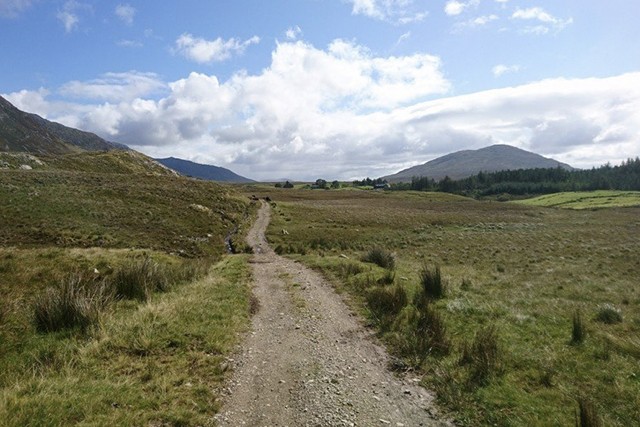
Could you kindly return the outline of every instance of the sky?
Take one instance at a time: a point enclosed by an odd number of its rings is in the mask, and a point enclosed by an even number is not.
[[[0,94],[19,108],[57,122],[91,132],[157,158],[170,156],[225,167],[252,179],[347,180],[383,176],[455,151],[507,143],[584,169],[640,156],[640,2],[633,0],[203,0],[130,1],[88,0],[0,0]]]

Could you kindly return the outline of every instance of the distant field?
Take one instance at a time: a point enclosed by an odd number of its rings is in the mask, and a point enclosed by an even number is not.
[[[552,194],[537,197],[530,199],[515,201],[514,203],[531,206],[550,207],[557,207],[567,209],[593,209],[619,207],[627,207],[640,206],[640,192],[634,191],[614,191],[601,190],[590,192],[568,192]]]
[[[437,392],[439,401],[453,412],[458,421],[465,425],[574,425],[579,400],[591,402],[607,426],[625,426],[640,418],[640,237],[640,208],[595,210],[545,209],[535,206],[474,200],[440,193],[345,191],[274,190],[252,187],[259,197],[268,194],[276,202],[268,238],[276,250],[323,271],[341,292],[350,294],[355,307],[369,318],[393,353],[408,367],[419,364],[424,384]],[[411,305],[420,288],[420,271],[423,266],[440,267],[447,288],[446,297],[431,303],[444,322],[449,348],[447,355],[432,354],[425,361],[408,351],[420,334],[408,327],[415,312]],[[393,272],[360,260],[374,246],[394,253],[397,266]],[[486,333],[494,326],[499,346],[494,359],[482,359],[493,355],[474,348],[474,335]],[[572,343],[574,317],[578,311],[587,336],[583,343]],[[394,286],[404,288],[408,299],[392,299]],[[381,317],[381,312],[401,309],[394,317]],[[474,354],[483,356],[471,363]]]

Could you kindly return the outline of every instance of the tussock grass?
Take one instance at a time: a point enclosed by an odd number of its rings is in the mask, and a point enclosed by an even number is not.
[[[369,250],[362,256],[361,260],[364,262],[372,263],[377,265],[382,268],[393,270],[395,267],[395,258],[393,254],[389,251],[383,248],[379,247],[374,247]]]
[[[369,288],[366,293],[366,300],[373,316],[380,324],[388,327],[389,324],[395,317],[408,303],[408,297],[405,289],[400,286],[384,287],[386,288],[375,287]]]
[[[623,320],[622,314],[620,310],[614,306],[610,304],[604,304],[598,308],[595,318],[598,321],[602,323],[611,325],[612,324],[621,323]]]
[[[158,263],[147,257],[142,260],[132,261],[116,272],[110,282],[115,294],[115,297],[121,299],[132,299],[140,301],[146,301],[153,292],[163,292],[168,290],[171,284],[171,279],[168,272]]]
[[[424,264],[420,272],[420,281],[422,294],[423,298],[434,300],[444,298],[446,293],[446,286],[442,278],[439,265],[432,269],[427,265]]]
[[[585,339],[587,334],[585,325],[583,322],[580,311],[576,310],[574,313],[572,321],[573,326],[572,329],[572,333],[571,344],[578,344],[582,343]]]
[[[497,331],[494,325],[490,325],[477,331],[471,343],[465,341],[462,346],[460,364],[469,367],[469,383],[473,385],[480,386],[487,385],[490,380],[502,374],[503,370],[503,359],[502,352],[498,337]]]
[[[103,310],[107,305],[111,297],[104,284],[90,281],[76,274],[69,277],[58,286],[49,289],[32,303],[33,319],[36,329],[40,332],[55,332],[60,330],[77,328],[83,331],[97,323]]]

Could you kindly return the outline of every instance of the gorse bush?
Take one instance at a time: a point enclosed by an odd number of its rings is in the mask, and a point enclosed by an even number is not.
[[[608,324],[612,324],[621,323],[623,319],[622,316],[621,311],[617,308],[610,304],[605,304],[600,306],[596,315],[596,320],[603,323]]]
[[[116,298],[142,301],[146,301],[153,291],[167,291],[170,285],[170,275],[166,268],[162,268],[158,263],[147,257],[140,261],[133,261],[116,272],[110,282],[115,294]]]
[[[78,328],[84,331],[99,320],[100,313],[110,300],[110,295],[105,289],[104,283],[97,283],[90,281],[86,281],[79,275],[73,275],[61,282],[59,286],[48,289],[33,302],[33,318],[36,329],[40,332],[53,332],[68,329]]]
[[[460,360],[460,364],[469,366],[469,383],[473,385],[486,385],[492,378],[501,374],[503,369],[502,362],[502,357],[497,333],[494,325],[483,328],[477,331],[471,344],[465,341],[462,347],[462,354]]]
[[[383,268],[391,270],[395,269],[395,258],[393,254],[385,249],[380,247],[374,247],[367,252],[361,259],[363,262],[367,262],[375,264]]]

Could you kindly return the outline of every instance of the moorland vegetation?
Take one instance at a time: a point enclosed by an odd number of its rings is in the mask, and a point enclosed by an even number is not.
[[[377,331],[394,356],[392,368],[419,374],[424,385],[435,390],[439,402],[453,412],[458,422],[465,425],[597,425],[624,426],[640,418],[640,340],[640,298],[638,287],[640,261],[640,207],[597,209],[557,209],[491,201],[480,201],[456,195],[430,192],[318,191],[269,189],[271,196],[277,203],[267,238],[276,250],[323,272]]]
[[[249,315],[250,275],[247,256],[225,257],[228,239],[240,240],[256,209],[232,189],[212,182],[185,179],[136,152],[116,150],[62,155],[35,155],[23,153],[0,153],[0,219],[0,419],[4,425],[202,425],[210,422],[219,405],[218,391],[227,370],[226,357],[238,340],[238,333],[247,327]]]

